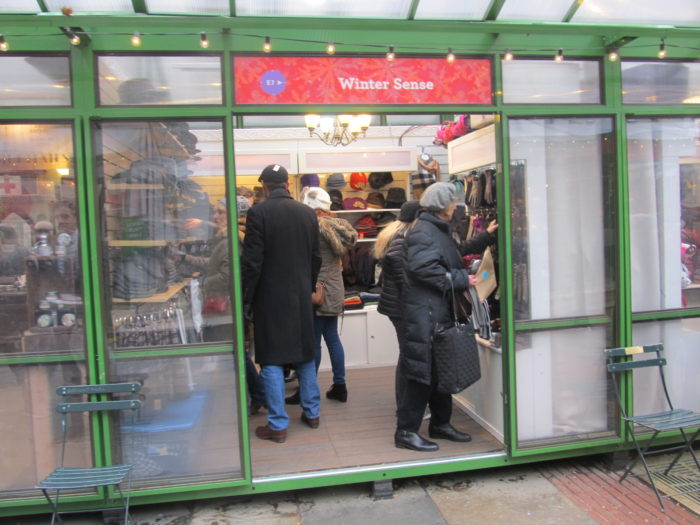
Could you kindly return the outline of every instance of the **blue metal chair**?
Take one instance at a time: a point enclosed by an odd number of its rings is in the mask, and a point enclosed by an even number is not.
[[[661,507],[665,511],[664,503],[662,498],[697,492],[700,488],[695,488],[683,492],[662,495],[657,488],[653,475],[661,472],[666,476],[686,451],[691,455],[700,473],[700,464],[693,448],[693,443],[700,433],[700,413],[687,409],[675,408],[670,398],[664,373],[667,358],[661,357],[663,344],[606,349],[607,369],[612,380],[619,407],[629,435],[632,439],[637,451],[636,457],[628,464],[619,480],[621,483],[629,474],[637,476],[632,470],[640,460],[655,492]],[[620,394],[620,385],[617,380],[619,373],[628,376],[635,370],[654,367],[658,369],[668,409],[661,412],[629,416],[626,412]],[[683,439],[683,444],[651,449],[661,432],[677,431]],[[677,451],[671,462],[666,466],[655,471],[650,470],[646,457],[657,454],[672,452]],[[645,446],[641,447],[634,430],[635,425],[650,429],[652,434]],[[634,356],[655,353],[655,358],[634,360]],[[688,437],[685,430],[699,427]]]
[[[59,386],[56,391],[63,401],[56,406],[56,410],[61,416],[61,424],[62,438],[60,466],[40,482],[37,486],[44,494],[52,510],[51,525],[57,521],[64,523],[61,515],[69,512],[59,512],[58,505],[61,490],[83,489],[114,486],[119,493],[124,513],[124,525],[129,522],[129,497],[132,465],[124,464],[94,467],[64,467],[65,451],[69,424],[72,414],[88,412],[105,412],[129,410],[131,415],[131,424],[134,424],[141,403],[137,396],[142,384],[137,382],[96,385]],[[90,395],[109,396],[108,400],[70,402],[71,396],[92,396]],[[129,394],[129,398],[121,399],[111,398],[115,394]],[[122,491],[121,485],[126,481],[126,497]],[[49,491],[55,491],[55,498],[51,498]]]

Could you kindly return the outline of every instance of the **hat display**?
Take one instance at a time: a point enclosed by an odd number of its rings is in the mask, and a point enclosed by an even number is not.
[[[378,189],[389,184],[393,181],[393,177],[391,172],[371,172],[368,178],[368,182],[371,188]]]
[[[377,224],[371,214],[367,214],[358,219],[354,225],[354,227],[359,234],[363,237],[375,237],[378,232]]]
[[[335,211],[343,209],[343,196],[341,191],[336,189],[332,189],[328,191],[328,193],[331,200],[331,210]]]
[[[301,176],[300,181],[302,187],[319,187],[320,183],[319,176],[314,173],[309,173]]]
[[[329,194],[321,188],[317,187],[310,187],[305,190],[302,201],[306,205],[315,210],[318,209],[329,211],[331,207],[331,200]]]
[[[367,204],[365,200],[357,197],[351,198],[345,198],[343,201],[343,210],[362,210],[367,208]]]
[[[288,181],[288,173],[286,169],[282,166],[278,164],[272,164],[265,167],[262,172],[258,180],[265,183],[282,183]]]
[[[372,208],[379,209],[384,208],[385,204],[385,199],[383,194],[379,192],[372,192],[368,194],[366,200],[368,208]]]
[[[328,189],[342,189],[346,184],[344,176],[342,173],[333,173],[327,178],[326,185]]]
[[[413,189],[426,188],[437,181],[436,176],[431,172],[424,172],[418,171],[411,174],[411,181]]]
[[[359,190],[365,190],[367,185],[367,177],[366,173],[360,172],[353,172],[350,176],[350,185],[352,189]]]

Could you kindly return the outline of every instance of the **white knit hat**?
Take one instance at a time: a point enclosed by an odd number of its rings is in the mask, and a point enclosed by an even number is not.
[[[302,194],[302,203],[315,210],[318,209],[330,211],[331,201],[329,194],[324,189],[317,187],[306,187]]]

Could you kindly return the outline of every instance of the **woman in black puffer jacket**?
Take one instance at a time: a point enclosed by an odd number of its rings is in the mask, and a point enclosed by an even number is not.
[[[397,389],[399,393],[395,442],[396,447],[422,451],[438,450],[438,445],[421,437],[418,433],[426,406],[430,405],[431,415],[429,437],[461,442],[471,441],[471,436],[456,429],[450,424],[452,405],[451,395],[437,392],[432,375],[432,334],[437,324],[450,322],[453,318],[451,300],[447,292],[449,285],[448,273],[457,293],[462,293],[477,278],[470,276],[462,264],[462,255],[482,251],[495,240],[494,232],[498,225],[493,221],[486,231],[459,247],[450,235],[450,222],[456,206],[457,194],[453,184],[440,182],[428,187],[420,200],[420,205],[426,210],[419,215],[404,241],[405,263],[400,305],[404,341],[400,348],[400,356],[397,372]]]

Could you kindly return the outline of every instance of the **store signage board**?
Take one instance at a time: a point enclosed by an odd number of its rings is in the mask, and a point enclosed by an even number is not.
[[[317,57],[265,56],[261,57],[234,57],[235,104],[486,104],[491,104],[491,64],[489,59],[457,59],[450,63],[443,58],[400,58],[390,61],[383,57]]]

